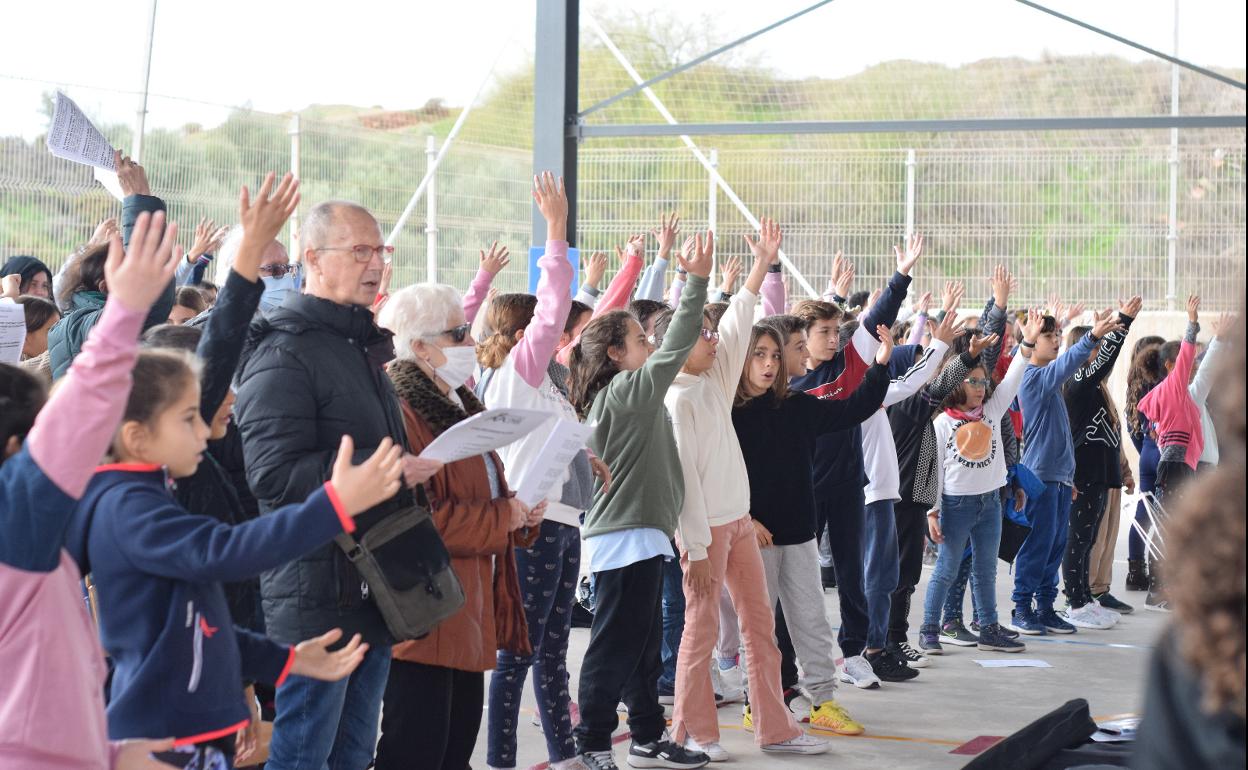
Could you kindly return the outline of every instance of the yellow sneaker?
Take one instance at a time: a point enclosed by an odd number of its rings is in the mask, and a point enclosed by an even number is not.
[[[810,714],[810,725],[842,735],[860,735],[866,730],[861,724],[853,720],[842,706],[833,700],[828,700],[812,708]]]
[[[750,706],[748,704],[743,707],[743,719],[742,721],[743,727],[746,731],[753,732],[753,724]]]

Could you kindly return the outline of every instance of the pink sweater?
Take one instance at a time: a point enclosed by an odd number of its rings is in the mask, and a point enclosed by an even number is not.
[[[113,768],[118,746],[109,743],[102,693],[106,670],[104,656],[82,598],[78,568],[61,546],[65,527],[96,466],[105,453],[120,420],[130,388],[139,332],[146,313],[130,310],[110,299],[99,322],[52,398],[39,415],[23,449],[0,467],[0,522],[9,538],[21,541],[21,558],[38,564],[0,562],[0,701],[0,767],[46,770]]]
[[[1204,442],[1200,411],[1188,390],[1188,380],[1196,355],[1195,332],[1190,329],[1182,343],[1174,366],[1169,374],[1139,402],[1138,409],[1156,427],[1157,443],[1163,459],[1167,458],[1167,447],[1176,452],[1178,446],[1186,447],[1183,456],[1185,464],[1195,470],[1203,450]]]

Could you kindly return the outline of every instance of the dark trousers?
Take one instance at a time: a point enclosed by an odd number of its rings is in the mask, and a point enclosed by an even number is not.
[[[780,671],[782,688],[787,691],[797,686],[799,682],[799,676],[796,664],[796,652],[786,624],[783,611],[778,601],[776,607],[775,631],[778,647],[781,654],[781,664]]]
[[[661,667],[660,651],[662,638],[661,608],[663,557],[657,556],[624,567],[595,573],[596,607],[588,645],[582,661],[578,691],[581,721],[574,731],[579,753],[610,750],[612,733],[618,725],[617,705],[622,700],[628,708],[628,722],[633,741],[644,744],[659,740],[666,726],[664,712],[657,695],[657,683]]]
[[[497,667],[490,679],[489,692],[487,762],[492,767],[515,767],[520,704],[529,668],[533,668],[533,689],[550,760],[556,762],[575,756],[570,715],[570,689],[566,661],[580,560],[580,533],[577,527],[548,520],[542,522],[539,535],[531,547],[514,549],[532,654],[520,655],[500,650],[497,655]]]
[[[1147,557],[1144,539],[1133,526],[1129,535],[1129,560],[1143,560]],[[1138,488],[1141,493],[1155,492],[1156,484],[1156,478],[1155,473],[1144,473],[1142,468]],[[1134,519],[1147,531],[1150,525],[1150,521],[1144,501],[1140,499],[1137,503]]]
[[[861,655],[865,648],[869,621],[864,585],[863,535],[865,527],[865,497],[861,481],[834,487],[821,493],[817,511],[819,533],[827,526],[837,580],[837,587],[841,620],[838,643],[845,658]]]
[[[449,668],[402,661],[392,660],[383,703],[380,741],[377,748],[374,770],[409,770],[416,767],[445,770],[467,770],[474,749],[481,721],[484,701],[484,675],[480,672],[467,672]]]
[[[685,600],[683,586],[683,574],[679,559],[672,559],[665,562],[663,568],[662,603],[662,635],[661,656],[662,664],[659,686],[659,690],[674,693],[679,647],[684,628],[685,608]],[[679,553],[674,541],[672,547],[674,553]]]
[[[906,641],[909,628],[908,617],[911,607],[911,601],[922,572],[922,560],[927,530],[926,512],[931,506],[910,502],[903,501],[894,503],[894,512],[899,560],[899,569],[897,585],[891,596],[888,626],[888,642],[898,644]]]
[[[1078,494],[1070,507],[1068,536],[1062,567],[1065,593],[1072,608],[1082,607],[1093,601],[1089,585],[1089,560],[1107,500],[1108,487],[1098,484],[1085,484],[1077,487]]]

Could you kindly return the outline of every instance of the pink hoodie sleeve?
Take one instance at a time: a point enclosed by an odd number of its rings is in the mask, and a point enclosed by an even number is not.
[[[761,292],[764,316],[780,315],[786,312],[785,299],[786,295],[782,272],[768,272],[763,281]]]
[[[681,296],[686,282],[681,273],[678,272],[671,285],[669,291],[668,305],[674,309],[679,306]]]
[[[70,497],[79,498],[108,448],[122,416],[131,385],[131,374],[137,355],[138,339],[147,311],[132,311],[114,299],[110,299],[78,356],[48,402],[38,416],[27,440],[31,456],[52,481]]]
[[[532,319],[525,330],[525,334],[510,352],[516,371],[531,387],[536,388],[541,384],[561,335],[571,306],[570,289],[573,277],[573,267],[567,256],[568,244],[562,240],[547,240],[545,252],[538,262],[541,273],[537,288],[537,305]]]
[[[614,277],[594,308],[592,318],[596,318],[604,313],[614,310],[623,309],[627,304],[643,268],[643,261],[639,256],[626,255],[624,264]],[[564,367],[568,365],[573,348],[579,343],[579,336],[558,353],[557,359]]]
[[[476,274],[463,298],[463,308],[467,323],[472,324],[486,296],[494,278],[496,275],[482,268]]]
[[[917,345],[921,344],[923,336],[927,326],[928,316],[924,313],[918,313],[915,317],[908,343],[912,345]]]

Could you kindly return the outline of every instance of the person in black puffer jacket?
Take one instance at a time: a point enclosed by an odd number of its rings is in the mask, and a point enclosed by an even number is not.
[[[242,435],[248,478],[262,515],[289,502],[302,500],[327,481],[342,435],[353,437],[357,462],[369,456],[386,436],[406,447],[406,435],[397,397],[383,366],[393,358],[392,334],[377,328],[370,308],[380,287],[385,249],[379,226],[370,213],[358,204],[334,201],[313,206],[303,225],[303,261],[308,279],[307,294],[288,296],[281,306],[251,324],[238,373],[235,415]],[[345,639],[359,632],[371,646],[362,664],[347,680],[333,684],[292,676],[278,692],[269,766],[277,770],[325,767],[332,752],[337,766],[365,768],[372,759],[378,724],[377,716],[388,673],[392,638],[360,575],[337,544],[330,544],[261,577],[262,604],[269,637],[291,643],[341,627]],[[406,490],[355,519],[361,534],[409,502],[412,494]],[[410,486],[426,480],[441,466],[409,455],[404,458],[405,479]]]

